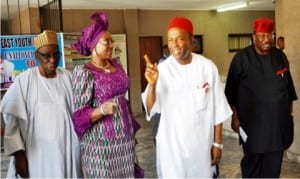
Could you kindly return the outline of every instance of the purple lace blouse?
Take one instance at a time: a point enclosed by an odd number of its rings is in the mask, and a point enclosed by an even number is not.
[[[126,91],[129,89],[129,79],[122,67],[116,59],[112,59],[111,62],[115,67],[116,71],[108,73],[99,70],[88,63],[84,65],[77,65],[73,71],[73,98],[74,108],[73,121],[76,132],[79,137],[85,136],[85,138],[93,138],[114,139],[112,138],[132,135],[140,127],[133,117],[130,108],[129,104],[125,96]],[[109,115],[103,116],[101,121],[92,125],[90,122],[90,118],[94,108],[101,105],[101,104],[109,99],[113,99],[117,102],[117,116],[118,120],[116,120],[116,115]]]

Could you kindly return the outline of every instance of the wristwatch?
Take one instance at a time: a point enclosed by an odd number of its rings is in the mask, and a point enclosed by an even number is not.
[[[214,142],[213,145],[213,146],[218,148],[222,150],[223,148],[223,144],[219,144]]]

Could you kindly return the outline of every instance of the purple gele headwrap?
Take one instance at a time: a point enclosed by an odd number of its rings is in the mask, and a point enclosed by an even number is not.
[[[95,22],[92,24],[91,24],[84,28],[84,29],[82,32],[80,39],[75,43],[71,44],[71,47],[77,50],[78,53],[85,56],[89,56],[91,54],[92,50],[96,45],[99,39],[104,32],[108,30],[108,25],[109,25],[107,16],[106,15],[104,12],[96,12],[98,13],[94,13],[91,17]]]

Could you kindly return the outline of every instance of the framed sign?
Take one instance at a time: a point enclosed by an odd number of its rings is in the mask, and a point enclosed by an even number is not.
[[[81,34],[79,33],[65,33],[63,34],[64,44],[64,51],[65,65],[67,70],[72,71],[73,71],[74,67],[77,65],[83,64],[89,61],[91,57],[92,56],[84,56],[79,54],[76,50],[71,48],[71,44],[74,43],[80,39]]]
[[[194,35],[193,48],[193,52],[200,54],[204,53],[203,52],[203,44],[202,35]]]

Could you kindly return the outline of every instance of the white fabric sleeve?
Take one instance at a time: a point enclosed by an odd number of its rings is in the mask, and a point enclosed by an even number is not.
[[[218,74],[217,71],[215,76],[214,93],[214,104],[215,118],[214,124],[217,125],[224,122],[230,118],[232,114],[232,111],[230,105],[228,104],[226,96],[225,97],[224,87],[223,87]]]
[[[146,114],[146,120],[149,121],[150,121],[153,115],[157,113],[160,113],[160,109],[158,101],[158,97],[156,94],[156,100],[150,112],[148,110],[146,105],[146,101],[148,90],[148,85],[145,90],[141,95],[142,100],[143,104]]]
[[[25,150],[23,137],[22,137],[18,122],[19,120],[19,119],[12,115],[8,114],[2,114],[3,120],[4,118],[5,126],[4,145],[5,153],[6,155],[10,155],[15,152],[19,150]]]

